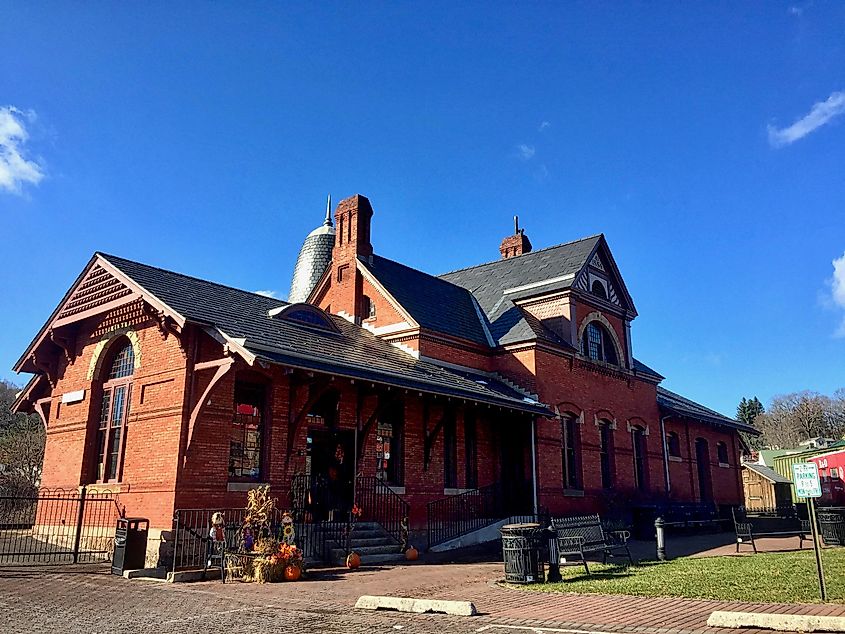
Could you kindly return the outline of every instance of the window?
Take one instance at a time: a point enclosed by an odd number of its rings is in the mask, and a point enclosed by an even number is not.
[[[387,482],[391,485],[399,487],[404,486],[404,405],[400,402],[390,407],[381,418],[389,428],[389,432],[386,436],[387,454],[384,458],[386,465],[384,476]],[[382,429],[382,423],[380,419],[378,428]]]
[[[679,435],[675,432],[668,432],[666,436],[667,448],[669,457],[681,459],[681,448]]]
[[[465,461],[466,477],[465,484],[466,488],[478,488],[478,482],[477,445],[477,428],[475,415],[471,412],[466,412],[464,418],[464,425]]]
[[[442,431],[444,443],[444,488],[450,489],[454,489],[458,487],[457,476],[457,437],[456,422],[454,416],[450,415],[444,422]]]
[[[265,389],[264,385],[242,382],[235,382],[234,408],[230,433],[229,476],[230,481],[259,481],[261,477],[265,400]]]
[[[717,442],[717,452],[718,462],[721,464],[729,464],[729,455],[727,445],[723,442]]]
[[[599,422],[600,444],[600,459],[602,486],[605,490],[613,488],[613,469],[612,456],[613,434],[611,423],[605,420]]]
[[[601,361],[612,364],[618,364],[618,360],[615,347],[612,339],[605,327],[595,320],[588,323],[583,335],[582,346],[583,354],[593,360]]]
[[[648,491],[647,451],[645,431],[644,427],[636,426],[632,428],[631,434],[634,465],[635,487],[641,491]]]
[[[592,285],[591,289],[593,294],[603,299],[607,300],[607,293],[605,288],[601,281],[595,280]]]
[[[579,429],[577,417],[570,414],[565,416],[561,420],[562,448],[563,484],[565,489],[580,489],[579,439]]]
[[[376,316],[376,308],[375,304],[370,297],[364,295],[362,301],[363,305],[363,309],[362,313],[365,319],[374,319]]]
[[[131,382],[134,372],[134,351],[130,342],[123,339],[117,345],[116,352],[106,367],[96,438],[96,449],[95,482],[119,482],[122,478],[122,467],[125,445],[126,425],[129,412],[131,392]]]

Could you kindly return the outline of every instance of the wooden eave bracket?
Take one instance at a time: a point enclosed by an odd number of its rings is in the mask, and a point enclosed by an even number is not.
[[[235,363],[235,358],[228,356],[223,358],[212,361],[197,363],[194,367],[195,372],[202,371],[207,369],[216,368],[215,373],[208,384],[197,402],[193,405],[189,421],[188,432],[187,446],[190,446],[196,422],[203,407],[210,393],[223,377],[227,373],[231,370]]]
[[[431,461],[431,455],[434,444],[445,423],[447,417],[455,415],[453,406],[445,406],[440,418],[431,431],[428,430],[429,412],[429,407],[427,401],[424,406],[424,418],[423,422],[424,438],[424,457],[423,470],[427,471]]]
[[[48,425],[48,419],[45,406],[51,402],[51,397],[45,397],[35,401],[33,404],[33,408],[38,415],[41,419],[44,426],[46,432]]]
[[[307,383],[309,392],[308,397],[303,405],[298,411],[294,412],[293,406],[290,409],[290,416],[288,422],[287,446],[286,461],[289,461],[293,451],[295,436],[301,425],[319,399],[328,391],[331,386],[331,377],[322,377],[313,379]],[[295,395],[295,386],[292,379],[290,388],[291,396]]]

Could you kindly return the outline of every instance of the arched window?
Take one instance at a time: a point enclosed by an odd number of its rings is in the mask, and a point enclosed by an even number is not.
[[[606,300],[607,298],[607,293],[605,288],[601,281],[595,280],[592,284],[591,290],[593,295],[597,295],[596,296]]]
[[[578,419],[572,413],[564,415],[561,419],[562,450],[563,484],[565,489],[581,489],[580,441],[580,433]]]
[[[122,470],[125,447],[126,426],[130,407],[131,391],[135,357],[131,342],[123,338],[114,345],[114,350],[109,362],[103,366],[102,377],[102,394],[96,439],[95,482],[119,482],[122,478]]]
[[[671,431],[667,433],[666,438],[668,454],[670,458],[681,458],[681,448],[679,434],[676,432]]]
[[[728,449],[726,443],[722,442],[717,442],[717,451],[718,461],[720,465],[729,465],[730,463]]]
[[[618,364],[618,358],[612,338],[604,326],[597,321],[591,321],[587,325],[584,331],[582,343],[583,354],[592,360],[601,361],[616,365]]]
[[[602,484],[603,489],[612,489],[614,482],[613,453],[613,432],[612,423],[606,419],[599,422],[600,460]]]
[[[634,426],[631,430],[632,448],[633,452],[635,484],[637,489],[644,492],[648,490],[648,482],[647,451],[645,429],[640,426]]]

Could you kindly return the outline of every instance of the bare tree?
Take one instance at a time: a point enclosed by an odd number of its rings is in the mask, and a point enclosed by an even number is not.
[[[12,384],[6,381],[0,380],[0,491],[7,495],[26,495],[34,493],[40,484],[46,436],[43,424],[37,415],[31,414],[12,413],[11,407],[18,389]]]
[[[754,423],[762,433],[766,445],[779,448],[796,447],[802,441],[815,437],[842,438],[845,433],[845,389],[838,389],[832,397],[809,391],[798,392],[774,397],[767,411],[755,417]]]

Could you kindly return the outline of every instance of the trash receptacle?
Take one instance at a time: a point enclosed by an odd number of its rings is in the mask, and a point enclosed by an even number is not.
[[[146,552],[149,524],[149,520],[142,518],[120,518],[117,523],[114,540],[114,552],[112,562],[112,574],[121,575],[127,570],[140,569],[145,567]]]
[[[824,542],[828,546],[845,546],[845,508],[841,507],[824,507],[817,510],[818,527]]]
[[[503,555],[505,570],[505,581],[513,583],[542,583],[544,579],[544,568],[541,553],[543,530],[539,524],[533,523],[526,524],[514,524],[506,525],[501,527]]]

